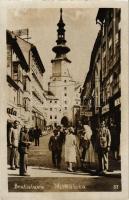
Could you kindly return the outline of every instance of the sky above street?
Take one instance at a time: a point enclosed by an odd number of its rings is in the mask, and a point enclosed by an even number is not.
[[[52,52],[52,47],[56,44],[57,34],[57,24],[59,20],[60,16],[60,9],[54,8],[46,8],[36,9],[9,9],[7,13],[7,29],[12,31],[20,29],[29,28],[29,34],[31,38],[29,41],[35,45],[38,50],[46,71],[44,74],[44,86],[47,90],[47,83],[52,72],[52,66],[51,61],[55,56],[54,52]],[[74,80],[79,81],[83,83],[85,79],[87,71],[88,71],[90,62],[90,58],[94,43],[100,26],[96,24],[96,16],[99,9],[93,8],[79,8],[81,9],[73,8],[63,8],[63,19],[66,26],[65,27],[66,32],[65,37],[67,41],[67,46],[69,46],[71,50],[67,56],[72,62],[69,70]]]

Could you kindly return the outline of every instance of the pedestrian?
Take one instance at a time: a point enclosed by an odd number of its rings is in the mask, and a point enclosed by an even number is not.
[[[52,160],[54,168],[56,168],[60,169],[61,162],[62,146],[62,141],[60,135],[58,135],[58,130],[56,129],[53,130],[53,135],[50,137],[48,145],[49,149],[52,153]]]
[[[73,164],[76,164],[77,160],[76,145],[77,145],[76,136],[74,135],[74,131],[73,127],[69,127],[71,128],[68,128],[68,130],[65,140],[65,161],[67,164],[67,170],[71,172],[73,172]]]
[[[20,158],[20,168],[19,172],[20,176],[28,176],[27,172],[28,158],[28,150],[31,143],[29,140],[29,136],[27,130],[26,126],[25,128],[24,126],[21,130],[20,135],[19,146],[18,150],[19,148]]]
[[[8,142],[9,142],[10,152],[10,169],[13,170],[17,170],[15,169],[19,167],[19,161],[18,157],[19,157],[18,151],[18,147],[20,132],[18,127],[18,123],[20,123],[16,120],[15,120],[12,128],[10,128]]]
[[[29,136],[29,141],[33,142],[34,140],[34,128],[32,128],[34,127],[30,128],[28,132]]]
[[[113,159],[117,160],[119,157],[119,146],[120,142],[119,137],[119,132],[117,127],[113,120],[111,119],[110,123],[110,127],[111,139],[111,150],[113,155]]]
[[[41,129],[37,127],[39,126],[36,125],[36,128],[34,130],[34,136],[35,142],[35,146],[39,146],[41,133]]]
[[[85,145],[84,143],[85,147],[85,154],[83,160],[84,158],[83,162],[84,160],[84,166],[85,170],[89,171],[94,167],[95,161],[95,155],[91,139],[92,137],[92,131],[90,125],[89,127],[89,123],[87,120],[87,124],[83,126],[84,133],[84,137]]]
[[[111,141],[111,137],[109,129],[106,126],[105,121],[102,121],[100,127],[98,134],[98,153],[99,169],[99,174],[102,175],[106,173],[109,169],[109,166],[108,161],[109,163],[108,157],[108,153],[110,149]]]
[[[85,140],[85,134],[84,130],[82,131],[80,131],[80,140],[79,147],[81,156],[80,157],[81,165],[81,169],[84,169],[85,165],[85,161],[86,151],[89,147],[89,142],[90,144],[89,140]]]
[[[64,144],[65,140],[65,130],[63,128],[63,126],[62,128],[59,124],[57,127],[58,135],[60,137],[60,141],[62,145]]]

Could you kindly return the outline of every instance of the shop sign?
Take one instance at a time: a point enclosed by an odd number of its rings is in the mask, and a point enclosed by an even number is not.
[[[83,111],[82,110],[81,115],[86,115],[84,116],[91,117],[92,116],[92,112],[90,111]]]
[[[109,111],[109,104],[108,104],[103,107],[102,108],[102,114],[103,114]]]
[[[117,106],[121,104],[121,98],[120,97],[116,99],[115,102],[115,106]]]
[[[12,108],[7,108],[7,113],[15,116],[17,115],[17,111],[16,111]]]
[[[95,110],[95,114],[98,114],[99,112],[99,107],[96,107]]]

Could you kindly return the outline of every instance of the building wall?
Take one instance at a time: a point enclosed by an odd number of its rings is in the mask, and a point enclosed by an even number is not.
[[[39,70],[38,66],[33,57],[31,52],[30,56],[31,62],[30,60],[31,66],[30,70],[31,78],[31,111],[32,115],[31,120],[31,126],[34,127],[37,125],[43,130],[44,130],[44,107],[45,99],[43,95],[43,73]]]
[[[120,82],[121,70],[121,66],[120,61],[121,57],[120,55],[121,51],[120,46],[120,37],[121,33],[120,24],[120,9],[110,9],[99,9],[98,14],[96,18],[96,22],[100,24],[100,30],[96,39],[92,52],[91,57],[91,61],[88,73],[86,77],[85,81],[81,95],[81,104],[87,106],[89,110],[89,105],[91,101],[91,107],[93,114],[91,121],[94,117],[95,123],[98,119],[100,120],[105,119],[109,127],[110,123],[110,120],[112,117],[116,124],[120,124],[120,104],[121,88]],[[119,117],[116,117],[116,112],[119,116]],[[116,122],[117,118],[118,122]]]
[[[51,97],[47,99],[46,98],[45,109],[46,113],[45,117],[46,119],[47,125],[52,125],[54,127],[55,125],[59,125],[61,120],[61,108],[60,101],[57,99],[51,98]]]
[[[7,108],[13,109],[16,110],[17,114],[15,117],[19,122],[20,120],[21,125],[28,125],[30,118],[30,112],[27,108],[26,110],[26,100],[25,102],[26,97],[30,101],[27,91],[24,90],[24,85],[25,83],[24,78],[27,74],[27,73],[20,64],[20,58],[18,58],[17,53],[13,51],[13,46],[9,44],[7,44],[7,76],[9,76],[12,83],[12,84],[8,83],[7,102]],[[15,87],[14,87],[13,83],[14,85],[15,83]],[[17,88],[16,90],[15,88],[16,86]],[[8,117],[8,121],[10,120]],[[13,122],[13,117],[12,120]]]
[[[9,84],[8,82],[8,106],[11,110],[12,106],[17,112],[17,120],[20,121],[21,125],[25,125],[29,128],[31,127],[35,127],[37,124],[40,128],[44,129],[44,110],[43,106],[44,102],[43,89],[43,72],[40,71],[38,66],[34,60],[31,50],[32,46],[32,44],[19,37],[16,37],[17,44],[19,47],[21,52],[24,57],[27,64],[28,64],[29,70],[26,70],[23,65],[23,60],[18,58],[19,54],[17,53],[18,49],[12,50],[14,47],[11,43],[7,43],[7,77],[10,82]],[[10,33],[12,35],[12,39],[15,35],[10,32]],[[7,38],[7,42],[8,40],[8,39],[9,35]]]

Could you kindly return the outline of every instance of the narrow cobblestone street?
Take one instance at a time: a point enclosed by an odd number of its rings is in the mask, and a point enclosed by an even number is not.
[[[46,134],[40,138],[40,146],[35,146],[33,142],[32,144],[29,151],[29,161],[28,172],[30,176],[28,177],[20,177],[19,175],[19,171],[18,169],[14,171],[8,170],[9,178],[9,191],[13,191],[17,192],[26,191],[30,192],[35,190],[39,192],[44,191],[99,191],[113,191],[116,184],[118,186],[117,191],[121,191],[121,184],[119,172],[118,173],[114,175],[119,175],[117,176],[111,175],[106,177],[92,176],[91,174],[80,171],[79,170],[75,172],[71,173],[72,172],[67,172],[65,168],[64,157],[64,146],[63,149],[61,170],[53,169],[51,159],[51,153],[48,149],[48,142],[51,134]],[[33,187],[37,188],[38,185],[38,189],[33,189],[35,188]]]

